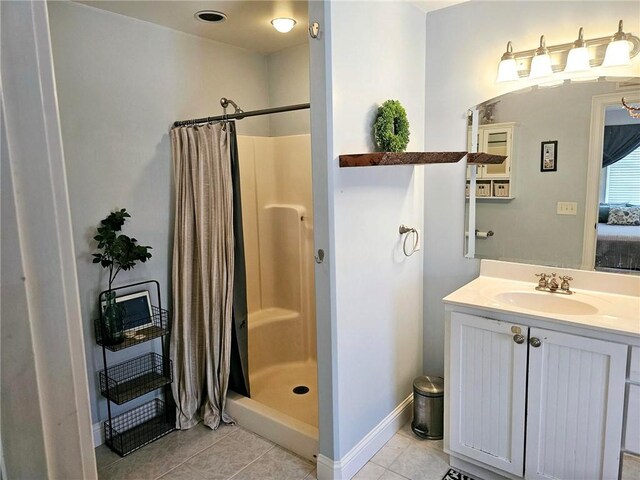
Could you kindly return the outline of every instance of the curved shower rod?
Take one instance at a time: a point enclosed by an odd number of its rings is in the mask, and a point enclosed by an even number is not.
[[[222,97],[220,101],[224,111],[223,115],[179,121],[174,122],[173,127],[177,127],[219,121],[225,121],[237,119],[240,120],[248,117],[293,111],[306,109],[310,109],[310,103],[299,104],[245,112],[232,100]],[[233,106],[235,111],[231,114],[227,114],[226,110],[230,104]]]

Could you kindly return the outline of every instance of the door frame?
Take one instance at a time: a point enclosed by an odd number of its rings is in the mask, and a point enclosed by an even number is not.
[[[2,475],[7,477],[68,478],[96,479],[97,475],[93,444],[85,350],[72,229],[52,56],[47,3],[35,0],[0,2],[2,57],[0,102],[2,117],[2,134],[6,139],[0,164],[2,169],[2,306],[1,310],[2,334],[0,393],[2,400]]]
[[[629,90],[619,90],[612,93],[594,96],[592,99],[587,176],[586,188],[585,215],[583,239],[582,269],[594,270],[597,235],[598,211],[600,192],[600,180],[602,165],[602,157],[604,134],[605,114],[607,106],[618,104],[623,95],[629,103],[640,103],[640,93],[636,90]]]

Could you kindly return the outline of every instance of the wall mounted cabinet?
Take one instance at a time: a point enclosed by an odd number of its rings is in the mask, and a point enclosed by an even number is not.
[[[514,155],[514,144],[516,123],[511,122],[507,123],[480,125],[478,129],[478,152],[494,155],[500,155],[508,157],[504,162],[497,164],[477,165],[477,184],[476,193],[478,198],[510,199],[514,197],[512,187]],[[467,140],[467,149],[471,151],[471,129],[469,126]],[[467,183],[469,183],[471,166],[467,166]]]
[[[449,448],[452,452],[507,473],[514,478],[537,479],[618,479],[623,417],[623,409],[628,346],[622,344],[509,322],[451,311],[449,345],[449,373],[450,389]]]

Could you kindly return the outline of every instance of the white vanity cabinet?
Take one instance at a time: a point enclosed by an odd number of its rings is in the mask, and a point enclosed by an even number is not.
[[[449,380],[450,390],[450,431],[449,444],[450,450],[520,477],[524,469],[525,413],[526,399],[527,343],[517,344],[512,340],[518,328],[526,341],[527,327],[456,312],[451,312]]]
[[[450,313],[449,354],[448,370],[450,402],[448,436],[449,451],[488,466],[494,471],[508,472],[508,477],[531,479],[618,479],[628,345],[504,321],[454,311]]]

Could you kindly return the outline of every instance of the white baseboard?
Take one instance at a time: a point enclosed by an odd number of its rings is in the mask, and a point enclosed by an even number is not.
[[[94,448],[96,448],[104,443],[103,427],[103,423],[101,422],[97,422],[99,423],[93,424],[92,430],[93,428],[93,440]]]
[[[349,480],[376,454],[411,417],[413,398],[411,394],[373,429],[340,460],[334,461],[323,455],[319,455],[317,461],[317,480]]]

